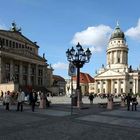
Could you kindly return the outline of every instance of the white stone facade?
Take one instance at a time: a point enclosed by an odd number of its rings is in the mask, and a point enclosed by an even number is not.
[[[140,93],[140,71],[138,70],[133,70],[131,66],[129,68],[128,65],[128,47],[126,43],[125,36],[124,34],[119,27],[119,25],[117,25],[113,33],[112,34],[108,44],[107,51],[106,50],[107,56],[107,65],[105,66],[103,65],[101,69],[96,73],[98,74],[94,77],[95,79],[95,93],[99,94],[103,93],[107,94],[110,93],[116,95],[124,93],[132,93],[137,94],[135,93]]]

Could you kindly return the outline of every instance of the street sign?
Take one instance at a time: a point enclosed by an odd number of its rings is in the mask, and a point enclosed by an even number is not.
[[[76,76],[76,67],[71,63],[69,63],[68,75],[71,76]]]

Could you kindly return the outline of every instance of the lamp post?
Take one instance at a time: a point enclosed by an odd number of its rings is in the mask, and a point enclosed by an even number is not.
[[[67,50],[66,52],[67,60],[74,65],[77,69],[77,83],[76,92],[78,96],[77,106],[80,108],[81,98],[80,81],[80,68],[82,68],[85,63],[88,63],[92,54],[90,50],[89,49],[88,47],[86,51],[83,50],[83,49],[79,42],[78,43],[76,46],[76,50],[77,49],[76,51],[72,46],[72,48]]]

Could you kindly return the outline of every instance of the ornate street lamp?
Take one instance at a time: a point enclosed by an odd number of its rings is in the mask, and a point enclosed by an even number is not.
[[[88,47],[86,51],[83,50],[83,49],[79,42],[78,43],[76,46],[76,50],[77,49],[76,51],[72,46],[72,48],[67,50],[66,53],[67,58],[69,62],[73,64],[77,69],[77,85],[76,90],[78,97],[77,105],[80,109],[81,98],[81,94],[80,83],[80,68],[82,68],[85,63],[88,63],[92,54],[90,50],[89,49]]]

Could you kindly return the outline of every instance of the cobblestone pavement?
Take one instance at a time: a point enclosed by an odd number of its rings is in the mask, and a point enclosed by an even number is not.
[[[101,108],[96,104],[92,105],[92,106],[88,104],[88,100],[86,98],[84,101],[84,109],[78,109],[74,106],[72,114],[71,116],[71,107],[69,103],[69,99],[70,98],[64,97],[56,97],[52,99],[50,98],[52,102],[51,107],[46,109],[40,109],[39,110],[37,106],[35,112],[31,112],[30,106],[26,105],[24,107],[24,112],[16,112],[16,105],[11,106],[11,110],[9,111],[4,110],[4,106],[0,106],[0,140],[140,140],[140,106],[138,106],[138,111],[126,111],[126,107],[122,108],[118,106],[114,108],[114,109],[110,111],[105,108]],[[64,98],[68,100],[68,102],[63,102]],[[53,99],[58,98],[56,101]],[[62,98],[62,102],[60,101]]]

